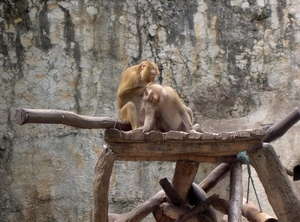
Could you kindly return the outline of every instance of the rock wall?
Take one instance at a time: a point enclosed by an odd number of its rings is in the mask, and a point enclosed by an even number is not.
[[[0,193],[0,221],[91,221],[93,174],[95,163],[104,143],[102,130],[82,130],[59,125],[32,124],[21,126],[14,124],[14,112],[18,107],[68,110],[84,115],[117,117],[116,91],[121,73],[126,68],[147,59],[157,63],[161,72],[157,82],[173,86],[186,104],[193,109],[196,120],[205,131],[218,132],[260,127],[264,124],[271,124],[282,118],[299,105],[300,69],[300,15],[299,0],[283,0],[275,1],[247,0],[135,1],[105,1],[87,0],[83,1],[31,0],[5,0],[0,3],[0,71],[1,75],[0,114]],[[110,211],[116,213],[126,212],[153,195],[160,189],[158,182],[163,176],[172,179],[174,164],[158,162],[117,162],[111,180]],[[284,137],[273,143],[284,165],[291,169],[300,163],[300,155],[298,147],[300,125],[296,124]],[[196,182],[200,182],[215,166],[208,164],[201,164]],[[254,174],[264,211],[272,212],[263,190]],[[225,198],[228,194],[228,178],[214,190]],[[251,198],[255,204],[254,194],[250,193]]]

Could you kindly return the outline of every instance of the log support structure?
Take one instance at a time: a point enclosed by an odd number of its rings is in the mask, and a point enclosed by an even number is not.
[[[139,131],[127,131],[131,129],[128,124],[112,118],[82,116],[71,112],[59,110],[37,110],[21,108],[17,110],[15,117],[17,123],[21,125],[29,123],[62,124],[79,128],[91,129],[102,128],[106,129],[104,138],[107,144],[103,149],[95,167],[94,184],[94,197],[93,222],[121,222],[125,221],[138,222],[152,212],[157,222],[181,222],[185,221],[194,222],[217,222],[214,209],[228,215],[229,222],[242,222],[242,216],[253,222],[296,221],[300,218],[300,202],[293,189],[290,181],[287,177],[287,171],[281,163],[274,149],[269,143],[282,135],[300,119],[300,111],[296,109],[276,124],[266,129],[260,129],[223,133],[188,133],[172,131],[165,133],[155,132],[143,133]],[[119,215],[108,213],[108,200],[110,179],[115,161],[173,161],[177,163],[171,184],[165,179],[160,181],[162,190],[146,201],[127,213]],[[270,203],[277,217],[270,216],[251,203],[246,203],[242,195],[242,164],[236,156],[243,151],[247,151],[252,165],[255,169],[268,197]],[[221,199],[215,194],[207,198],[206,194],[224,177],[230,172],[230,200]],[[217,162],[222,163],[216,168],[198,185],[193,183],[200,162]]]

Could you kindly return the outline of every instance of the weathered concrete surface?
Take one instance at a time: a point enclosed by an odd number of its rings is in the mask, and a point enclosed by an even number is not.
[[[115,95],[120,75],[125,68],[146,59],[156,62],[162,72],[157,82],[173,86],[188,106],[194,110],[196,120],[205,131],[216,132],[238,130],[257,127],[279,120],[300,104],[300,43],[300,15],[299,0],[246,1],[242,0],[168,1],[96,1],[92,0],[78,1],[65,1],[8,0],[0,2],[0,70],[1,76],[0,93],[0,179],[0,221],[91,221],[93,169],[103,142],[101,130],[78,130],[70,127],[38,124],[19,126],[14,123],[14,110],[19,107],[70,110],[84,115],[117,117],[116,99]],[[125,163],[117,162],[111,182],[111,212],[119,213],[130,209],[151,196],[159,189],[158,182],[162,177],[172,177],[174,164],[160,163]],[[299,139],[300,125],[296,124],[284,137],[273,143],[284,164],[291,169],[300,162]],[[211,171],[212,165],[201,164],[197,182]],[[269,212],[269,207],[263,189],[258,188],[263,204],[263,210]],[[224,197],[229,184],[225,182],[218,191]]]

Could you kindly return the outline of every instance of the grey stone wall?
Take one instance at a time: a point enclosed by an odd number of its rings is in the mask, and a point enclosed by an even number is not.
[[[173,86],[186,104],[193,109],[197,121],[205,131],[218,132],[260,127],[264,124],[274,123],[299,105],[300,69],[300,15],[299,0],[248,0],[238,0],[146,1],[135,0],[120,1],[80,0],[69,1],[5,0],[0,2],[0,91],[0,146],[0,191],[1,221],[90,221],[93,201],[92,191],[94,166],[104,143],[102,130],[81,130],[65,126],[33,124],[21,126],[15,124],[13,115],[18,107],[68,110],[84,115],[117,117],[116,91],[121,73],[126,68],[147,59],[158,63],[161,73],[157,82]],[[151,162],[116,162],[111,180],[110,201],[111,212],[120,213],[131,209],[151,196],[160,189],[158,182],[163,177],[172,178],[174,167],[173,163]],[[273,143],[283,163],[290,169],[300,163],[300,156],[298,147],[300,125],[296,124],[284,137]],[[258,179],[254,177],[263,203],[263,211],[272,212]],[[201,163],[197,183],[213,169],[214,165]],[[228,189],[228,178],[214,191],[226,198]],[[256,204],[253,192],[251,197]],[[245,183],[248,176],[245,171]]]

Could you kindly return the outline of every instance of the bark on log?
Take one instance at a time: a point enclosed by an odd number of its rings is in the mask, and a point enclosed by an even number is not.
[[[273,141],[278,138],[285,134],[292,126],[300,120],[300,113],[298,108],[295,108],[291,113],[274,125],[270,127],[266,130],[266,135],[264,139],[263,138],[263,142],[269,142]]]
[[[222,163],[213,170],[199,185],[207,194],[213,187],[215,187],[217,183],[223,179],[229,172],[230,168],[230,164],[226,163]]]
[[[155,210],[158,206],[164,202],[165,198],[165,193],[162,191],[160,191],[151,198],[145,202],[141,204],[129,212],[125,214],[116,216],[112,214],[111,221],[118,222],[125,222],[123,221],[130,222],[138,222],[145,218],[146,216]]]
[[[291,183],[287,177],[285,170],[282,164],[278,158],[276,152],[270,144],[264,144],[263,147],[249,152],[248,153],[251,163],[255,169],[260,180],[266,192],[269,201],[279,221],[298,221],[300,217],[300,202],[292,187]]]
[[[230,202],[229,206],[228,217],[228,222],[241,222],[242,220],[242,212],[241,212],[243,200],[243,196],[242,175],[242,165],[240,161],[237,161],[231,164],[230,175],[230,198],[229,202]]]
[[[107,222],[108,220],[108,199],[109,187],[110,179],[114,163],[115,156],[112,151],[108,148],[104,148],[99,158],[95,167],[94,184],[93,190],[94,192],[94,201],[93,218],[93,222]]]
[[[114,128],[126,131],[131,129],[130,123],[126,123],[116,119],[117,118],[101,117],[95,117],[79,115],[73,112],[61,110],[41,109],[32,109],[20,108],[16,110],[15,119],[17,124],[21,125],[29,123],[54,124],[61,124],[78,128],[85,129],[105,129]]]

